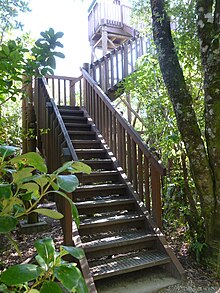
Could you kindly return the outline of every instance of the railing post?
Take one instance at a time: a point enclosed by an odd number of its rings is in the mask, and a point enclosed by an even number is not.
[[[151,179],[152,197],[152,215],[154,220],[159,228],[162,229],[162,214],[161,195],[161,188],[160,175],[157,171],[154,166],[151,166]]]
[[[64,239],[64,245],[71,246],[73,245],[72,234],[72,214],[71,207],[68,201],[62,197],[63,198],[59,198],[58,201],[61,206],[62,211],[61,212],[64,216],[61,220],[61,224],[63,229]],[[70,153],[67,148],[63,149],[62,163],[64,163],[70,159]],[[72,193],[67,193],[67,195],[71,200],[72,198]]]
[[[88,97],[86,96],[88,96],[87,87],[87,80],[86,82],[85,78],[83,78],[83,97],[84,105],[82,106],[88,106],[88,102],[86,101],[88,101]],[[83,63],[83,69],[87,71],[89,74],[89,63]]]

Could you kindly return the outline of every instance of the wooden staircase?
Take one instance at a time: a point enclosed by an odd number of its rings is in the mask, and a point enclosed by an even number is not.
[[[173,272],[176,276],[180,278],[183,272],[178,260],[174,256],[171,250],[164,245],[165,241],[158,228],[155,227],[147,210],[139,200],[136,194],[120,166],[101,135],[96,128],[93,122],[84,108],[65,106],[60,106],[59,109],[61,116],[66,127],[77,156],[79,160],[89,165],[92,169],[92,173],[88,175],[80,175],[80,180],[81,184],[73,194],[73,200],[76,204],[80,217],[80,225],[79,230],[75,229],[73,241],[77,246],[82,247],[85,251],[90,274],[95,281],[97,280],[153,267],[163,267]],[[89,292],[96,292],[94,287]]]
[[[82,76],[78,78],[62,77],[50,77],[52,95],[45,79],[35,79],[34,104],[37,123],[37,146],[46,159],[49,171],[52,172],[61,166],[66,160],[82,161],[92,167],[92,174],[78,174],[81,184],[71,196],[76,204],[80,217],[80,225],[78,229],[72,218],[70,207],[67,201],[57,202],[58,209],[65,215],[62,225],[65,245],[73,245],[84,248],[86,257],[80,261],[80,266],[88,286],[90,293],[96,293],[98,288],[99,293],[105,292],[97,286],[103,280],[110,280],[132,274],[137,274],[154,269],[159,272],[161,268],[170,273],[176,278],[181,278],[185,275],[182,267],[161,233],[162,223],[161,188],[162,178],[165,174],[165,168],[150,151],[137,133],[120,113],[116,110],[108,97],[86,70],[82,68]],[[41,129],[49,129],[48,134],[42,134]],[[78,83],[78,90],[75,88]]]

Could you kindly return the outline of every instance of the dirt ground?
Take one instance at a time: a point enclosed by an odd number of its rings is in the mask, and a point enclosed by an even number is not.
[[[158,292],[163,293],[175,293],[179,292],[184,293],[195,293],[199,292],[206,293],[220,293],[220,279],[216,279],[213,273],[208,271],[207,269],[201,266],[197,265],[190,255],[188,254],[187,245],[183,241],[181,237],[179,243],[175,237],[169,237],[168,241],[178,256],[183,266],[186,271],[186,281],[176,285],[171,286]],[[48,224],[48,229],[37,234],[20,234],[18,230],[14,232],[14,236],[15,240],[19,243],[19,248],[21,252],[22,256],[20,257],[13,247],[9,249],[10,244],[8,242],[5,238],[0,238],[0,271],[9,266],[14,264],[23,262],[34,257],[35,252],[34,245],[34,240],[46,237],[52,237],[54,241],[57,249],[62,243],[63,239],[61,228],[59,221],[51,220],[47,218],[43,218]]]

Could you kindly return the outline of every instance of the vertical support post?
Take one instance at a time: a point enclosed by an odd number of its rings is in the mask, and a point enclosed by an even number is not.
[[[160,175],[155,169],[152,165],[151,167],[151,171],[152,197],[152,215],[157,225],[161,230],[162,228],[162,211],[161,204],[160,183]]]
[[[61,219],[61,223],[63,231],[64,237],[64,245],[71,246],[73,245],[72,234],[72,214],[71,207],[68,201],[62,197],[61,196],[58,200],[60,203],[61,201],[61,206],[62,210],[61,213],[63,213],[64,217],[65,218]],[[70,153],[63,150],[62,163],[63,163],[69,160],[70,158]],[[71,200],[72,198],[72,193],[67,193],[67,195]]]
[[[126,95],[126,99],[130,107],[127,107],[127,111],[128,121],[131,125],[132,116],[131,118],[131,109],[130,111],[131,107],[131,102],[130,93],[129,93],[127,94]]]
[[[102,50],[103,56],[107,54],[108,50],[108,34],[107,29],[105,25],[103,25],[102,28]]]

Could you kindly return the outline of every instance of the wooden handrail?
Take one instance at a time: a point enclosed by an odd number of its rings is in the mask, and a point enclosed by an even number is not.
[[[46,90],[47,90],[47,94],[49,98],[48,102],[50,102],[52,106],[54,112],[59,124],[61,130],[68,148],[69,150],[69,152],[72,158],[72,160],[77,161],[78,161],[78,157],[77,156],[69,135],[67,130],[64,124],[63,120],[61,116],[58,108],[54,100],[52,95],[51,95],[49,87],[45,79],[46,78],[42,78],[42,81],[44,85]]]
[[[152,152],[148,149],[146,145],[140,137],[138,133],[130,125],[127,121],[114,107],[111,101],[101,88],[94,81],[86,70],[82,68],[82,72],[83,76],[89,83],[102,100],[108,108],[121,124],[128,133],[134,140],[138,145],[142,151],[145,156],[146,154],[146,156],[157,169],[161,176],[166,174],[166,170],[162,163],[159,162]]]
[[[155,221],[158,227],[162,228],[162,216],[161,193],[161,187],[162,177],[167,172],[162,164],[151,152],[135,130],[119,112],[114,107],[111,101],[104,92],[83,67],[82,69],[82,74],[84,79],[85,107],[108,145],[117,159],[120,165],[139,196],[139,199],[143,202]]]

